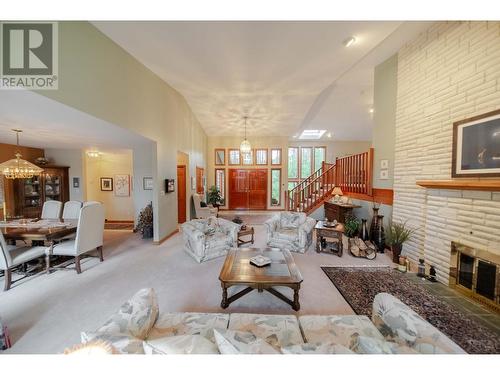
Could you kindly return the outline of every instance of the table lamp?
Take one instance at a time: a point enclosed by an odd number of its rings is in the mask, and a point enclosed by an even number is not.
[[[333,195],[334,193],[334,202],[338,203],[340,200],[340,196],[344,195],[340,187],[336,185],[332,192]]]

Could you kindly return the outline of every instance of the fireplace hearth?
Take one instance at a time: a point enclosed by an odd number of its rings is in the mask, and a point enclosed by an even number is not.
[[[487,251],[476,249],[452,241],[451,248],[450,271],[449,284],[461,292],[489,306],[500,312],[500,256]]]

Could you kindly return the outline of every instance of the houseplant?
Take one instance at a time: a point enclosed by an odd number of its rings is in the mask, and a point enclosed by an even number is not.
[[[403,243],[409,240],[412,236],[416,229],[408,228],[407,225],[407,221],[403,222],[396,222],[392,221],[394,222],[390,222],[386,230],[386,240],[387,244],[391,247],[392,253],[392,259],[394,263],[399,263],[399,257],[401,253]]]
[[[345,218],[344,231],[345,235],[350,238],[356,237],[358,235],[360,224],[359,220],[354,216],[353,217],[352,215]]]
[[[153,238],[153,213],[152,202],[151,202],[143,209],[142,209],[139,215],[136,228],[133,230],[141,233],[143,238]]]
[[[209,189],[207,195],[207,202],[215,207],[217,207],[223,205],[223,198],[219,189],[214,185],[212,185]]]

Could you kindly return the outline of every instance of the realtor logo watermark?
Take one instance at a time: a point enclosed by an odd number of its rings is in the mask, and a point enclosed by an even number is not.
[[[43,89],[52,90],[58,88],[58,27],[57,22],[0,22],[0,89]]]

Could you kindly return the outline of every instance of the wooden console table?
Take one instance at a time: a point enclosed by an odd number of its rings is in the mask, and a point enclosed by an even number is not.
[[[345,217],[351,214],[354,208],[359,208],[362,206],[352,204],[344,203],[338,203],[331,201],[325,201],[324,206],[325,211],[325,215],[329,221],[335,220],[340,223],[345,223]]]

